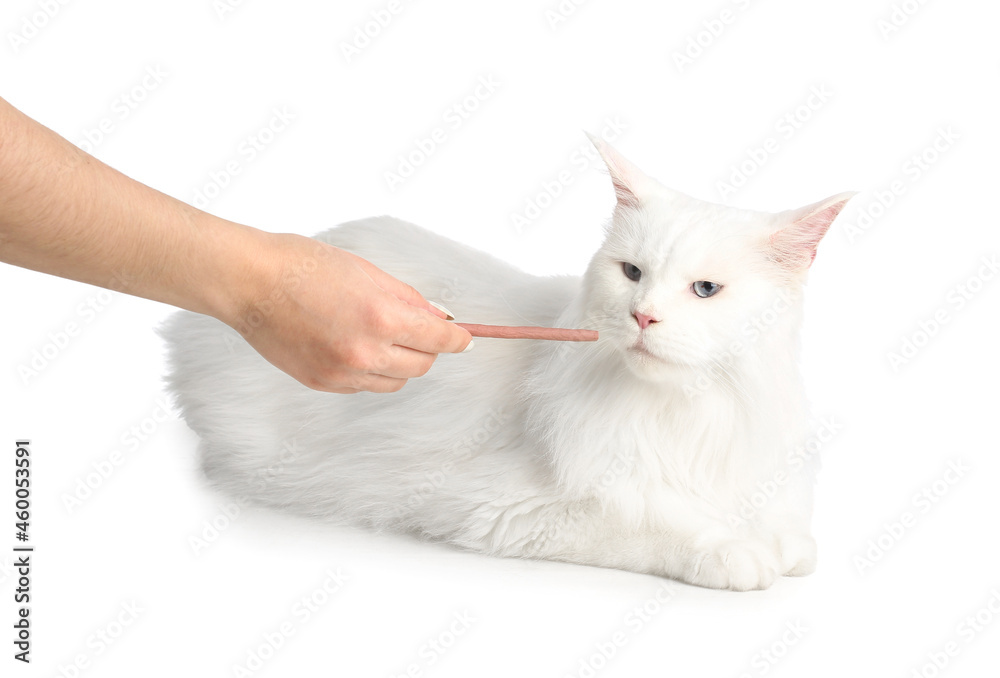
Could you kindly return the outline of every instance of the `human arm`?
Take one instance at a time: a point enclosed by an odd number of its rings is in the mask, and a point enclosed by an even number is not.
[[[89,155],[0,99],[0,261],[148,298],[218,318],[237,329],[268,360],[311,388],[341,393],[399,390],[408,378],[425,374],[438,353],[460,351],[471,341],[468,332],[448,322],[418,292],[353,254],[302,236],[269,233],[211,215],[131,179]]]

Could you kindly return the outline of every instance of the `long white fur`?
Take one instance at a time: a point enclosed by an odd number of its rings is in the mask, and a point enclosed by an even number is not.
[[[751,212],[702,202],[659,186],[603,142],[595,140],[612,176],[619,200],[604,243],[582,277],[533,277],[491,256],[401,221],[384,216],[345,224],[316,237],[359,255],[447,306],[462,322],[597,328],[601,340],[592,344],[480,339],[469,354],[441,355],[430,372],[393,394],[336,395],[311,391],[263,360],[234,330],[209,317],[183,312],[171,317],[161,331],[168,342],[172,369],[168,383],[190,427],[200,435],[204,471],[223,490],[262,504],[342,522],[415,533],[488,554],[553,559],[658,574],[704,586],[742,590],[767,587],[777,576],[812,572],[816,546],[809,532],[813,467],[787,463],[788,452],[805,439],[807,411],[796,363],[803,280],[819,240],[850,195],[843,194],[800,210],[777,214]],[[724,284],[719,294],[702,300],[690,288],[699,279]],[[747,519],[744,501],[773,486],[777,491]],[[621,271],[624,260],[642,269],[640,282],[630,281]],[[641,331],[633,314],[638,311],[660,320]],[[633,350],[640,337],[646,352]]]

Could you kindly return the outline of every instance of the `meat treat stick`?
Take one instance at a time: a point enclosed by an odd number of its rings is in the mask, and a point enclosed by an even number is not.
[[[463,323],[454,323],[468,330],[472,336],[477,337],[516,339],[532,339],[562,341],[598,341],[598,332],[594,330],[515,326],[503,326]]]

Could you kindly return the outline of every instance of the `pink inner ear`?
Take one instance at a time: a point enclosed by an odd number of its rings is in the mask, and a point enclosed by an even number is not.
[[[640,201],[629,187],[615,171],[614,169],[610,169],[611,175],[616,196],[618,202],[621,206],[636,209],[640,206]]]
[[[600,155],[611,177],[618,205],[629,208],[639,208],[641,203],[636,193],[637,187],[644,179],[644,175],[629,161],[620,154],[609,144],[598,137],[587,134]]]
[[[809,268],[815,259],[817,247],[835,219],[853,194],[842,197],[838,196],[800,210],[792,224],[770,236],[771,253],[776,262],[792,270]]]

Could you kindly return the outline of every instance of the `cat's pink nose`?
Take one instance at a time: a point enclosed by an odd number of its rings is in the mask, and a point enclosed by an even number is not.
[[[634,315],[641,329],[646,329],[651,323],[659,322],[659,319],[639,312],[635,312]]]

